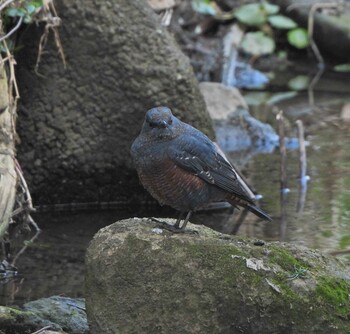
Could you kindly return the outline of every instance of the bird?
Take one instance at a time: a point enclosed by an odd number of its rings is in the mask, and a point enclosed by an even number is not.
[[[145,189],[162,205],[167,205],[181,212],[172,230],[184,231],[192,213],[214,202],[226,201],[235,207],[243,207],[262,219],[272,221],[271,217],[255,204],[255,198],[249,188],[216,144],[209,139],[205,134],[174,116],[169,108],[164,106],[160,106],[147,110],[141,132],[132,144],[130,152],[139,178]],[[180,226],[184,214],[187,214],[181,227]]]

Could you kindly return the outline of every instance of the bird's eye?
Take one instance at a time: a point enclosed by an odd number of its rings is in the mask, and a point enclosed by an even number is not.
[[[168,122],[168,123],[170,126],[173,122],[174,121],[170,118]]]

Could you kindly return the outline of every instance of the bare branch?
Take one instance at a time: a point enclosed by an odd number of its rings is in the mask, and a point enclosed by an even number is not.
[[[23,21],[23,16],[21,16],[18,21],[15,27],[11,30],[5,35],[1,37],[0,38],[0,42],[6,39],[12,35],[12,34],[18,30],[21,25]]]
[[[0,12],[7,6],[13,2],[15,1],[13,0],[9,0],[5,1],[1,6],[0,4]]]
[[[32,333],[30,334],[38,334],[42,333],[48,329],[52,328],[50,327],[52,326],[46,326],[44,327],[39,330]]]

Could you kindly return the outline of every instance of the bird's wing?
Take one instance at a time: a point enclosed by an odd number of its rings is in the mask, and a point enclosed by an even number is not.
[[[197,136],[193,135],[183,135],[175,139],[169,146],[167,152],[170,159],[178,166],[194,174],[207,182],[216,186],[221,189],[233,194],[251,203],[254,203],[247,193],[240,184],[240,179],[229,162],[220,154],[212,142],[205,136],[199,135]]]

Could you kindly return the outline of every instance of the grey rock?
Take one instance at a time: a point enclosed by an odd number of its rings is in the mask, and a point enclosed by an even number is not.
[[[48,298],[44,298],[29,302],[23,305],[24,310],[32,313],[38,317],[47,321],[56,329],[62,330],[68,333],[83,334],[89,332],[86,316],[84,299],[76,299],[65,297],[53,296]]]
[[[129,155],[130,145],[140,130],[147,109],[159,105],[167,105],[179,117],[213,136],[212,124],[188,59],[180,50],[171,34],[160,24],[160,20],[146,2],[141,0],[126,0],[107,2],[92,0],[78,0],[73,3],[67,0],[56,0],[55,5],[62,20],[62,26],[59,30],[67,62],[67,69],[62,67],[52,35],[45,49],[39,69],[40,77],[34,71],[39,41],[44,29],[33,25],[21,36],[22,49],[16,55],[18,80],[21,97],[19,109],[18,130],[22,142],[18,149],[18,158],[30,182],[31,192],[36,203],[113,201],[129,197],[141,189]],[[96,172],[101,175],[108,174],[112,176],[97,188],[88,188],[84,181],[90,177],[97,177]],[[70,182],[63,184],[55,170],[63,170]],[[36,158],[43,160],[38,167],[27,153],[34,150]],[[103,161],[95,161],[95,154],[102,152]],[[68,157],[69,164],[62,165],[61,156]],[[42,159],[55,149],[47,163]],[[76,180],[84,180],[81,184]]]
[[[100,230],[92,240],[86,254],[86,301],[88,320],[92,334],[137,333],[251,333],[347,333],[349,326],[348,316],[350,285],[350,269],[343,263],[313,250],[281,243],[267,243],[257,246],[250,240],[220,234],[202,226],[189,225],[189,229],[196,229],[200,234],[176,234],[160,229],[161,225],[150,219],[133,218],[117,222]]]

